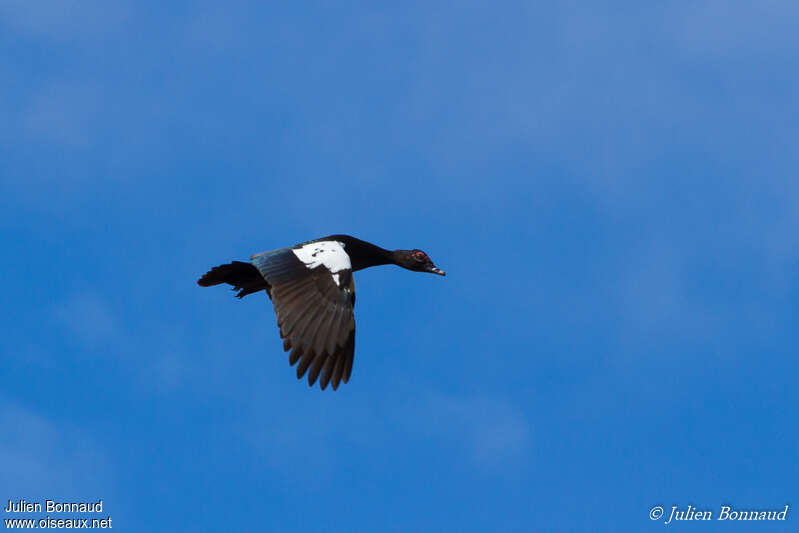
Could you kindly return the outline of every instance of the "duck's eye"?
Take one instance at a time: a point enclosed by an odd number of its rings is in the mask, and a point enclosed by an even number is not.
[[[413,256],[416,260],[421,261],[425,260],[426,259],[426,255],[425,253],[421,251],[418,251],[413,253]]]

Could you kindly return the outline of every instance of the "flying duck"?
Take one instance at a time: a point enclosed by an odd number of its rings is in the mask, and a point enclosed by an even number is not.
[[[335,391],[341,382],[348,383],[352,369],[355,343],[355,323],[353,311],[355,303],[355,287],[352,273],[369,267],[387,264],[394,264],[412,271],[431,273],[444,276],[445,272],[437,268],[426,253],[418,249],[389,251],[368,242],[346,235],[333,235],[287,247],[252,255],[249,263],[236,261],[213,268],[198,280],[198,285],[205,287],[226,283],[233,286],[239,298],[265,289],[273,304],[285,352],[290,350],[289,365],[297,364],[297,378],[301,379],[308,371],[308,383],[312,387],[321,373],[320,386],[324,390],[330,382]]]

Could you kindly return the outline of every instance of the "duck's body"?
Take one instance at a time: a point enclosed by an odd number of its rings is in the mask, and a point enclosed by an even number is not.
[[[353,363],[355,338],[355,323],[353,311],[355,303],[355,289],[352,272],[377,265],[394,264],[410,270],[444,275],[424,252],[415,249],[390,251],[348,235],[332,235],[296,245],[253,255],[249,263],[235,261],[212,269],[197,281],[200,286],[209,286],[225,283],[232,285],[239,298],[264,289],[273,302],[285,351],[291,350],[289,361],[292,366],[298,361],[297,377],[301,379],[307,370],[309,385],[313,385],[321,373],[320,385],[323,390],[330,382],[335,391],[341,382],[348,383]]]

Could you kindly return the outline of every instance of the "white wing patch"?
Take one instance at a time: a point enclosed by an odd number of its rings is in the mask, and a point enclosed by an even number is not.
[[[351,263],[348,254],[345,252],[343,243],[336,241],[320,241],[307,244],[299,248],[291,249],[297,258],[305,264],[308,268],[313,269],[323,265],[331,273],[336,284],[340,285],[339,277],[337,273],[342,270],[351,269]]]

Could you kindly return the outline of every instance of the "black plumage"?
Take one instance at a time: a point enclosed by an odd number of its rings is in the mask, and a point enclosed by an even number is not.
[[[335,391],[341,382],[347,383],[352,372],[355,344],[355,287],[352,272],[373,266],[394,264],[410,270],[445,275],[423,251],[417,249],[390,251],[347,235],[332,235],[297,245],[252,255],[250,263],[236,261],[213,268],[198,280],[199,286],[211,286],[226,283],[232,285],[239,298],[264,289],[273,302],[284,350],[289,352],[289,364],[297,366],[297,376],[300,380],[307,372],[308,382],[311,386],[319,379],[321,388],[325,389],[329,383]]]

